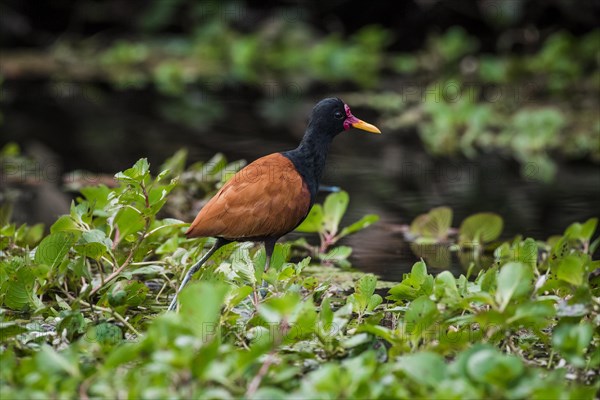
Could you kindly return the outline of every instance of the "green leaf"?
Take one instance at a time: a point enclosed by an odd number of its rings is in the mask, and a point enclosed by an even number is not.
[[[584,260],[576,255],[568,255],[558,261],[558,266],[556,271],[558,279],[565,281],[577,286],[581,286],[584,281],[585,269]]]
[[[45,264],[52,268],[58,266],[64,259],[70,249],[78,238],[74,233],[68,232],[55,232],[57,233],[52,233],[42,240],[42,241],[36,249],[35,258],[35,262],[39,264]]]
[[[123,305],[129,307],[136,307],[142,304],[146,298],[149,288],[144,284],[137,281],[131,281],[121,280],[112,285],[111,289],[108,295],[109,304],[114,307],[121,306]]]
[[[442,240],[446,238],[452,223],[453,214],[451,209],[447,207],[439,207],[431,210],[426,214],[418,216],[411,224],[410,229],[411,233],[417,236],[422,236],[428,238],[433,238],[437,240]]]
[[[346,211],[349,201],[348,193],[344,191],[329,194],[326,198],[323,207],[324,217],[323,219],[325,232],[326,231],[333,235],[337,233],[339,225],[343,216]]]
[[[412,300],[422,295],[430,295],[433,291],[433,285],[434,279],[432,275],[428,275],[426,265],[424,262],[420,261],[414,264],[410,273],[405,275],[401,283],[392,287],[389,291],[390,296],[386,298],[397,301],[400,300]]]
[[[6,343],[7,339],[28,331],[29,330],[19,325],[13,321],[4,321],[0,323],[0,340],[4,343]]]
[[[179,237],[176,235],[174,235],[170,237],[159,246],[156,250],[156,254],[170,254],[176,251],[179,246]]]
[[[72,359],[68,359],[64,354],[58,352],[48,345],[43,345],[37,354],[35,359],[38,370],[45,371],[64,372],[71,376],[76,377],[80,376],[79,366],[77,362]]]
[[[119,233],[121,238],[125,238],[129,235],[135,233],[139,231],[144,227],[145,223],[144,216],[140,213],[133,209],[129,207],[123,207],[118,213],[115,219],[115,223],[119,229]]]
[[[343,237],[354,233],[366,228],[379,220],[379,216],[373,214],[369,214],[364,216],[359,220],[348,226],[343,228],[341,232],[338,236],[339,239]]]
[[[532,288],[533,273],[530,267],[520,263],[512,262],[504,265],[501,269],[498,275],[497,282],[496,300],[501,311],[504,310],[511,300],[522,298],[530,292]]]
[[[580,240],[584,242],[589,242],[595,231],[597,226],[598,220],[597,218],[591,218],[583,224],[576,222],[570,225],[565,231],[564,235],[571,239],[575,239]]]
[[[143,182],[145,178],[149,175],[149,164],[146,158],[142,158],[135,163],[134,166],[124,171],[115,174],[115,179],[123,181],[129,183],[139,183]]]
[[[113,345],[117,344],[121,342],[123,338],[123,334],[121,330],[118,326],[107,322],[102,322],[97,325],[89,327],[87,331],[85,337],[85,341],[93,343],[98,343],[102,345]]]
[[[503,220],[499,215],[492,213],[478,213],[467,218],[463,221],[459,229],[459,242],[462,244],[476,246],[480,243],[490,242],[498,238],[502,232],[503,226]]]
[[[215,332],[221,313],[221,307],[223,306],[225,297],[229,290],[229,286],[222,283],[216,283],[202,281],[192,283],[182,290],[179,296],[180,300],[180,313],[184,320],[202,339],[206,339],[206,332]]]
[[[530,328],[535,325],[539,325],[543,328],[550,323],[551,318],[555,316],[556,312],[553,300],[538,300],[536,301],[519,304],[513,316],[507,322],[512,324],[517,322],[522,325],[526,326]]]
[[[510,382],[519,378],[524,373],[524,366],[520,359],[514,356],[509,356],[501,354],[497,349],[489,348],[483,348],[473,353],[469,358],[466,365],[467,371],[470,377],[477,382],[485,383],[505,388],[511,387]]]
[[[403,356],[398,358],[397,364],[404,373],[418,384],[428,386],[432,388],[436,387],[439,383],[445,379],[447,374],[446,369],[447,369],[443,357],[435,353],[427,351]]]
[[[319,320],[323,326],[327,329],[332,325],[334,315],[330,305],[330,299],[329,297],[325,299],[324,299],[321,305],[321,310],[319,314]]]
[[[81,229],[71,215],[64,215],[59,217],[57,221],[50,227],[50,233],[54,233],[62,231],[81,231]]]
[[[297,232],[312,233],[320,232],[323,227],[323,210],[320,204],[315,204],[311,209],[308,215],[304,221],[295,229]]]
[[[67,311],[61,313],[62,318],[57,326],[57,332],[62,335],[63,330],[66,331],[66,337],[71,341],[78,336],[86,332],[87,325],[85,321],[84,317],[82,313],[78,311]]]
[[[411,334],[413,345],[417,345],[422,338],[423,333],[434,324],[439,313],[436,304],[426,296],[421,296],[412,302],[406,312],[404,323],[406,332]]]
[[[566,359],[574,365],[578,367],[584,367],[586,363],[584,357],[583,358],[586,349],[590,344],[594,329],[591,324],[587,323],[574,324],[564,323],[556,327],[553,332],[552,339],[552,346]]]
[[[360,278],[355,285],[355,293],[354,293],[348,297],[348,303],[353,305],[353,310],[358,313],[361,314],[367,311],[371,311],[382,302],[381,296],[374,294],[374,292],[376,287],[377,279],[374,275],[368,274]]]
[[[352,248],[349,246],[337,246],[330,250],[325,254],[319,257],[323,261],[327,261],[334,262],[342,260],[346,260],[352,253]]]
[[[91,229],[93,230],[83,232],[77,243],[74,247],[75,250],[78,254],[98,260],[109,251],[111,250],[113,243],[106,235],[103,231],[96,229]]]
[[[594,234],[596,230],[598,222],[598,218],[591,218],[583,224],[581,228],[580,236],[583,241],[585,242],[589,242],[591,238]]]
[[[92,205],[94,209],[98,211],[104,208],[108,204],[111,191],[107,186],[103,185],[99,185],[97,186],[86,186],[81,188],[80,191],[84,196],[88,202],[88,203]]]
[[[461,298],[456,284],[456,280],[450,271],[443,271],[435,277],[434,282],[434,287],[433,291],[437,299],[439,299],[446,303],[451,304],[458,302]]]

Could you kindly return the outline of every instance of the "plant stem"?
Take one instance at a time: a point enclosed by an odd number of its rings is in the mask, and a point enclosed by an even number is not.
[[[272,352],[267,355],[265,360],[261,366],[256,376],[253,378],[248,387],[245,397],[252,397],[257,390],[262,380],[266,375],[270,366],[274,361],[274,356]]]

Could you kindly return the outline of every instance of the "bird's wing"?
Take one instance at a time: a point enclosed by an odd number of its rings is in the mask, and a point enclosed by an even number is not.
[[[283,155],[276,153],[258,159],[241,170],[230,179],[206,205],[202,208],[186,233],[187,237],[201,237],[212,236],[235,239],[271,237],[279,237],[292,230],[307,216],[310,205],[310,191],[291,161]]]

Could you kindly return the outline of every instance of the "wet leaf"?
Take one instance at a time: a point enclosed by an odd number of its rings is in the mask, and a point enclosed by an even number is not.
[[[312,233],[320,232],[323,227],[323,209],[320,204],[315,204],[311,209],[307,217],[295,230],[299,232]]]
[[[463,221],[459,229],[459,240],[461,244],[475,246],[482,242],[490,242],[498,238],[502,232],[503,226],[503,221],[501,217],[493,213],[478,213],[467,218]]]
[[[338,237],[340,238],[357,232],[366,228],[379,220],[379,216],[372,214],[368,214],[370,215],[366,215],[359,220],[348,226],[343,228]]]
[[[347,209],[349,197],[346,191],[341,191],[334,193],[328,195],[323,205],[323,221],[325,230],[333,235],[337,233],[340,222]]]
[[[532,288],[533,273],[529,267],[521,263],[512,262],[506,264],[500,269],[497,280],[496,300],[499,306],[500,310],[504,310],[511,300],[522,298],[530,292]]]

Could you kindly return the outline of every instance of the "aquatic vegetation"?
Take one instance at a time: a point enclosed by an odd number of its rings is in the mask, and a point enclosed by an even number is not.
[[[592,258],[600,243],[594,236],[598,219],[570,225],[562,235],[543,241],[519,237],[495,247],[494,265],[471,276],[453,276],[448,270],[432,276],[425,261],[418,261],[400,282],[381,290],[374,275],[354,273],[350,291],[313,272],[315,261],[307,257],[291,263],[293,242],[277,244],[270,271],[263,275],[264,251],[246,243],[233,243],[222,248],[181,294],[180,313],[163,313],[184,269],[212,240],[187,240],[183,234],[186,226],[181,220],[160,216],[172,199],[185,199],[190,186],[208,195],[226,178],[226,160],[222,157],[184,169],[185,153],[178,153],[154,176],[146,159],[115,175],[116,186],[83,186],[69,213],[59,218],[44,237],[42,227],[6,224],[0,229],[0,363],[0,392],[3,398],[62,397],[76,394],[97,397],[279,397],[433,397],[592,398],[598,387],[600,337],[594,328],[600,317],[598,262]],[[493,214],[477,214],[464,220],[456,232],[452,231],[452,211],[440,207],[417,219],[411,231],[428,241],[444,241],[454,237],[485,243],[496,240],[503,226]],[[372,215],[340,230],[339,225],[349,197],[342,192],[329,195],[301,230],[319,233],[333,247],[336,238],[355,232],[376,220]],[[249,296],[264,277],[270,288],[256,306]]]
[[[340,222],[346,211],[349,201],[349,195],[344,190],[328,195],[323,204],[314,204],[307,218],[295,230],[299,232],[312,233],[318,233],[320,241],[320,246],[311,246],[306,240],[302,239],[296,241],[295,245],[308,249],[312,257],[316,258],[325,263],[334,263],[341,266],[349,266],[347,259],[350,255],[352,249],[347,246],[339,246],[330,250],[330,247],[335,245],[342,238],[366,228],[379,220],[378,216],[373,214],[365,215],[359,220],[340,230]]]

